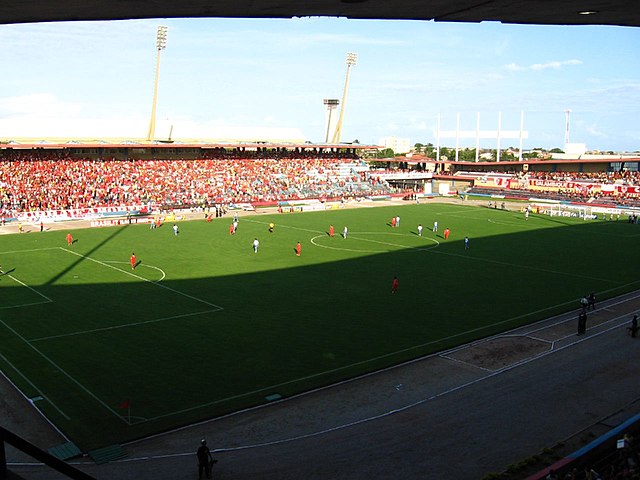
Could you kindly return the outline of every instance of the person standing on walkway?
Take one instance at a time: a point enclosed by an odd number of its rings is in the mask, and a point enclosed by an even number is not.
[[[636,338],[638,333],[638,315],[634,315],[631,324],[631,326],[627,329],[630,334],[632,338]]]
[[[587,300],[588,300],[588,304],[587,308],[588,310],[590,309],[595,310],[595,301],[596,303],[595,293],[593,292],[591,292],[588,297]]]
[[[578,335],[583,335],[586,331],[586,327],[587,315],[586,310],[582,310],[579,315],[578,320]]]
[[[211,455],[210,450],[207,446],[207,442],[203,439],[200,446],[197,451],[198,467],[199,479],[202,479],[204,473],[207,479],[211,478],[212,465],[215,461]]]
[[[580,304],[583,312],[586,312],[587,308],[589,304],[589,301],[586,295],[580,299]]]

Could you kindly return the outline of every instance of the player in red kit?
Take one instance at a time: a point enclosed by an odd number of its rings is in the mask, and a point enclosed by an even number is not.
[[[301,244],[302,243],[298,242],[295,249],[297,257],[301,255]]]
[[[394,276],[393,280],[392,281],[392,292],[393,294],[397,293],[399,283],[398,278]]]
[[[73,238],[70,232],[66,236],[66,238],[68,246],[71,246],[73,243]]]
[[[131,257],[130,258],[130,262],[132,270],[134,270],[136,266],[137,261],[135,253],[132,253]]]
[[[234,223],[231,223],[229,227],[229,234],[232,235],[236,232],[235,231]]]
[[[330,237],[334,237],[335,233],[334,226],[332,225],[330,225],[329,230],[329,235]]]
[[[449,227],[448,229],[447,227],[444,231],[444,239],[447,240],[448,240],[450,233]]]

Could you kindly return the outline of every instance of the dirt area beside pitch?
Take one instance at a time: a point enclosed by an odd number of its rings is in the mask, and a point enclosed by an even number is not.
[[[469,345],[446,355],[446,357],[490,371],[494,371],[509,367],[522,361],[539,355],[552,349],[550,343],[523,336],[504,336]]]

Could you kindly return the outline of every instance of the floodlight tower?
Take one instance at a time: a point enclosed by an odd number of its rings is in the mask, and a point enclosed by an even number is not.
[[[357,58],[357,54],[353,53],[347,53],[346,60],[347,69],[346,74],[344,87],[342,100],[342,104],[339,117],[333,137],[332,143],[339,143],[340,139],[345,107],[346,99],[348,88],[348,84],[350,72],[350,68],[356,64]]]
[[[167,36],[167,26],[158,26],[157,31],[156,43],[157,53],[155,76],[154,90],[152,107],[151,116],[147,140],[150,141],[154,139],[155,131],[156,110],[157,102],[159,78],[160,58],[160,52],[166,48]]]
[[[338,99],[324,99],[324,105],[326,106],[328,114],[327,119],[327,125],[326,130],[325,143],[328,143],[329,139],[329,134],[331,126],[332,112],[336,109],[340,102]]]
[[[566,150],[566,145],[569,144],[570,138],[569,134],[570,132],[570,117],[571,111],[572,110],[569,109],[565,110],[566,121],[565,124],[565,133],[564,142],[565,148]]]

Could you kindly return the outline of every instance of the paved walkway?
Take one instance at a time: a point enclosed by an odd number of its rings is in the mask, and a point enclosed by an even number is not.
[[[611,428],[640,410],[640,339],[632,339],[625,332],[633,313],[640,310],[640,291],[600,303],[589,315],[587,334],[576,336],[577,311],[376,373],[296,397],[125,445],[128,459],[99,466],[83,460],[75,463],[98,479],[197,479],[194,453],[201,438],[206,437],[219,461],[214,470],[217,480],[250,479],[479,479],[491,472],[503,471],[507,466],[571,436],[594,427]],[[60,442],[55,433],[31,411],[30,415],[7,427],[45,448]],[[20,454],[8,448],[7,454],[12,470],[30,479],[57,479],[51,472],[31,463]],[[34,418],[40,423],[35,430],[28,428]]]

